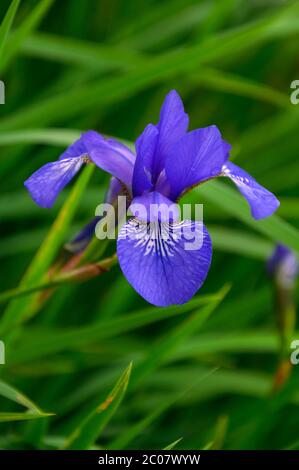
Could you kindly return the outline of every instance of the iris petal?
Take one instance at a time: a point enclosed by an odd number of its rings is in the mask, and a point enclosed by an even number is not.
[[[73,158],[77,158],[77,157],[86,155],[87,157],[87,150],[85,144],[85,136],[94,132],[96,131],[89,131],[83,134],[82,134],[80,138],[67,147],[67,148],[62,154],[59,159],[60,160],[68,159]]]
[[[229,177],[234,182],[241,193],[246,199],[250,206],[252,216],[257,220],[267,217],[273,214],[280,205],[279,201],[274,194],[269,191],[259,184],[258,184],[256,180],[245,171],[236,165],[228,161],[223,167],[222,170],[223,175]]]
[[[133,199],[132,203],[129,208],[129,209],[134,216],[144,221],[154,222],[155,221],[168,222],[177,221],[180,215],[180,211],[179,206],[172,201],[165,197],[159,192],[154,191],[152,192],[145,193],[141,196],[138,196]]]
[[[174,89],[167,94],[167,95],[161,108],[159,122],[157,126],[159,131],[159,138],[157,146],[153,171],[154,179],[156,180],[161,172],[164,168],[167,156],[178,140],[186,134],[189,122],[189,117],[185,112],[183,103],[178,93]]]
[[[167,157],[165,167],[167,178],[171,188],[170,195],[170,199],[176,200],[184,191],[201,182],[214,177],[221,173],[222,167],[228,157],[228,146],[224,144],[220,133],[217,127],[213,125],[205,128],[195,130],[190,132],[180,139]]]
[[[101,135],[94,131],[90,131],[82,135],[88,155],[93,162],[102,169],[117,178],[127,186],[131,190],[132,181],[135,158],[134,154],[124,145],[112,139],[104,139]]]
[[[137,219],[132,219],[123,226],[120,232],[117,244],[117,253],[121,269],[129,282],[141,296],[151,303],[158,306],[166,306],[174,304],[181,304],[187,302],[203,284],[209,270],[212,254],[211,239],[204,225],[200,222],[186,221],[171,224],[155,223],[148,224]]]
[[[136,196],[141,195],[144,191],[149,190],[153,188],[153,177],[152,172],[153,164],[155,156],[155,152],[159,134],[157,127],[150,123],[144,130],[142,134],[139,137],[136,142],[136,160],[134,168],[133,179],[133,195]]]
[[[71,157],[49,163],[43,166],[30,176],[24,183],[34,201],[40,206],[44,208],[51,208],[60,192],[70,181],[80,169],[84,162],[84,157],[79,157],[75,158]]]

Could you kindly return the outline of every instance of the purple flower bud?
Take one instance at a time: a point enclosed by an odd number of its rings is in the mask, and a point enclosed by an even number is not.
[[[275,248],[272,254],[267,262],[267,270],[270,276],[276,279],[285,287],[292,286],[298,275],[299,271],[299,267],[298,260],[294,252],[287,247],[279,243]]]

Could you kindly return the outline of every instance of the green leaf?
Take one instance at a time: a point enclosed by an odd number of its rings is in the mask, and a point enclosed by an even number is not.
[[[47,236],[43,242],[20,283],[20,288],[29,287],[41,282],[46,274],[50,266],[63,243],[65,234],[73,218],[79,204],[82,195],[91,177],[94,170],[94,165],[88,165],[84,169],[77,181],[69,197],[60,211]],[[16,326],[27,320],[30,315],[30,308],[36,297],[29,296],[25,299],[17,299],[12,301],[8,306],[0,322],[0,331],[2,335]]]
[[[275,214],[265,219],[257,221],[252,218],[247,204],[243,197],[233,188],[228,187],[226,184],[218,181],[210,181],[207,184],[200,186],[193,191],[203,200],[212,202],[222,210],[235,217],[272,240],[278,243],[282,243],[299,253],[299,231],[288,223],[276,215]]]
[[[1,131],[24,128],[42,124],[47,125],[62,119],[66,119],[99,107],[103,110],[106,106],[111,105],[123,98],[127,98],[151,85],[187,72],[197,69],[201,65],[209,64],[240,53],[256,44],[284,35],[289,35],[299,31],[299,24],[288,22],[299,11],[299,7],[297,3],[280,8],[275,14],[260,20],[212,37],[205,42],[185,49],[167,53],[153,58],[142,65],[120,77],[112,77],[77,87],[68,92],[31,104],[2,120]]]
[[[263,260],[267,259],[274,247],[273,243],[255,235],[244,231],[234,230],[221,226],[215,226],[208,224],[208,230],[212,238],[213,246],[214,249],[218,250]]]
[[[290,103],[289,96],[282,93],[266,85],[226,72],[224,72],[218,69],[206,68],[202,68],[199,73],[190,76],[189,80],[193,83],[199,83],[210,89],[235,94],[241,96],[246,96],[261,101],[267,102],[279,107],[289,109]]]
[[[155,421],[175,404],[177,405],[180,400],[191,390],[194,385],[189,386],[187,389],[175,396],[170,399],[167,399],[152,411],[144,418],[140,421],[133,425],[124,433],[118,436],[109,446],[109,450],[120,450],[127,448],[130,443],[140,435],[146,431],[151,424]],[[205,370],[202,376],[198,376],[195,383],[197,384],[205,379],[212,373],[216,370],[213,369],[207,373]],[[176,443],[180,441],[180,438]]]
[[[186,343],[180,346],[174,354],[174,358],[178,360],[183,360],[194,357],[203,356],[211,351],[215,354],[236,353],[240,354],[247,353],[275,354],[278,350],[278,338],[275,331],[253,331],[247,330],[245,331],[235,331],[231,333],[224,332],[222,333],[203,333],[191,339]]]
[[[224,298],[229,290],[230,286],[224,286],[218,293],[218,299],[209,303],[208,305],[201,309],[197,310],[180,324],[167,334],[164,338],[153,345],[147,357],[135,368],[130,387],[139,386],[151,373],[167,361],[172,356],[182,343],[184,343],[194,332],[198,331]]]
[[[192,4],[184,4],[187,2],[172,2],[164,5],[165,14],[162,16],[160,11],[161,19],[151,23],[142,27],[142,19],[140,19],[139,32],[137,32],[129,38],[121,39],[119,42],[129,48],[140,50],[147,50],[159,47],[160,49],[172,39],[187,31],[190,33],[195,27],[199,27],[203,19],[205,19],[211,8],[211,2],[207,1],[200,2],[196,2]],[[163,9],[163,5],[159,3],[159,9]],[[144,21],[148,21],[145,17]],[[172,9],[175,11],[172,13]]]
[[[162,450],[173,450],[177,445],[178,444],[183,440],[183,437],[180,438],[171,443]]]
[[[79,138],[81,133],[79,130],[65,129],[25,129],[27,130],[15,131],[9,131],[4,133],[0,133],[0,144],[1,146],[21,144],[39,144],[61,146],[67,146]]]
[[[0,381],[0,395],[21,405],[27,408],[31,411],[40,414],[42,414],[42,412],[32,401],[19,391],[18,390],[2,381]]]
[[[18,52],[23,42],[26,38],[40,23],[50,7],[53,4],[54,0],[41,0],[32,11],[24,21],[18,28],[10,37],[6,48],[3,55],[3,59],[1,62],[1,72],[5,71],[9,65],[11,61]]]
[[[43,33],[37,33],[27,38],[22,45],[22,52],[29,56],[41,58],[48,60],[54,60],[66,64],[71,64],[106,72],[116,69],[123,68],[128,69],[134,67],[138,64],[142,63],[143,58],[139,53],[126,49],[93,43],[86,41]]]
[[[51,416],[51,414],[42,414],[44,415],[29,412],[23,413],[4,412],[0,412],[0,422],[4,422],[21,421],[25,421],[39,419],[44,417]]]
[[[0,67],[1,65],[1,60],[5,45],[7,41],[7,38],[9,34],[15,15],[19,6],[20,0],[13,0],[11,3],[3,20],[0,27]]]
[[[90,448],[96,441],[99,437],[101,433],[113,416],[117,410],[124,397],[129,382],[132,366],[132,362],[124,372],[112,390],[103,402],[102,402],[89,414],[85,418],[78,427],[77,426],[67,439],[63,447],[64,449],[73,450],[85,450]]]
[[[196,309],[203,305],[214,303],[221,299],[221,294],[198,296],[183,305],[160,308],[154,307],[149,307],[143,310],[129,314],[124,314],[119,318],[108,321],[96,322],[98,323],[76,328],[53,329],[53,331],[46,329],[45,333],[37,332],[36,337],[26,337],[22,334],[22,342],[19,342],[19,346],[10,352],[10,363],[21,363],[25,361],[32,360],[61,351],[77,348],[81,345],[90,344],[105,338],[112,338],[159,321],[165,320],[170,318]],[[32,346],[30,348],[26,347],[28,343]]]
[[[1,412],[0,415],[0,422],[26,420],[47,417],[52,415],[52,413],[47,413],[43,411],[21,392],[7,383],[0,381],[0,395],[23,406],[29,410],[25,413]]]
[[[80,268],[73,269],[49,278],[47,282],[31,286],[22,286],[0,293],[0,304],[13,298],[14,299],[34,293],[49,289],[52,289],[67,284],[77,282],[83,282],[100,275],[104,272],[108,271],[116,262],[117,258],[115,254],[109,258],[104,259],[99,262],[85,265]]]

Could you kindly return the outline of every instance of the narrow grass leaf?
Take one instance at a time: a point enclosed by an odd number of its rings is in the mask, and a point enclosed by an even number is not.
[[[49,416],[51,416],[51,414],[40,414],[29,412],[22,413],[4,412],[0,412],[0,423],[18,421],[25,421],[38,419],[43,418]]]
[[[156,343],[151,349],[147,357],[140,363],[135,368],[130,387],[135,387],[140,385],[150,374],[164,363],[174,354],[178,347],[182,344],[196,331],[198,331],[224,298],[229,290],[229,286],[224,286],[218,293],[219,296],[217,300],[211,302],[203,308],[195,311],[195,312],[172,330],[161,340]]]
[[[40,23],[48,11],[48,10],[55,0],[41,0],[31,12],[19,27],[14,32],[9,39],[8,43],[3,55],[3,60],[1,63],[1,72],[5,71],[14,57],[18,52],[23,42],[26,38]]]
[[[149,307],[137,312],[130,314],[124,314],[119,318],[107,321],[98,322],[94,324],[77,328],[55,329],[51,330],[47,329],[44,333],[38,331],[36,335],[22,335],[22,341],[19,341],[19,345],[10,352],[10,363],[22,362],[35,359],[62,351],[76,349],[81,345],[91,344],[102,339],[112,338],[159,321],[166,320],[175,316],[181,315],[196,309],[203,305],[208,305],[216,302],[222,297],[218,294],[212,295],[198,296],[187,303],[183,305],[160,308],[154,307]],[[30,343],[31,347],[24,346]]]
[[[117,410],[124,397],[129,382],[132,366],[132,362],[126,369],[115,386],[103,402],[101,402],[97,408],[85,418],[79,426],[71,433],[64,446],[65,449],[72,450],[85,450],[90,448],[96,441],[99,437],[101,433]]]
[[[9,421],[21,420],[25,420],[51,416],[53,413],[47,413],[43,411],[25,395],[14,387],[0,380],[0,396],[4,397],[18,404],[23,406],[29,410],[25,413],[18,413],[4,412],[0,413],[0,422]]]
[[[75,88],[68,92],[38,102],[22,109],[2,120],[1,130],[4,131],[29,127],[42,124],[47,125],[62,119],[66,119],[92,109],[109,105],[123,98],[131,96],[137,92],[163,80],[197,69],[201,65],[216,62],[220,59],[230,58],[254,45],[278,37],[293,34],[299,31],[299,22],[289,24],[288,20],[299,10],[299,3],[281,7],[275,14],[253,23],[248,24],[224,34],[220,34],[207,41],[185,49],[160,55],[121,77],[111,77]]]
[[[196,194],[202,197],[207,201],[210,201],[219,206],[220,209],[235,217],[251,227],[265,235],[275,242],[285,244],[299,253],[299,231],[291,225],[276,215],[275,214],[268,218],[257,221],[251,217],[247,204],[243,198],[239,195],[235,189],[229,187],[224,183],[217,181],[212,181],[204,185],[195,189]]]
[[[183,437],[180,438],[174,441],[168,445],[164,448],[162,449],[165,450],[173,450],[177,445],[178,444],[183,440]]]
[[[0,28],[0,67],[1,65],[1,58],[11,27],[16,13],[19,6],[20,0],[13,0],[10,5],[4,18],[2,21]]]
[[[268,86],[228,72],[224,72],[218,69],[206,68],[202,68],[198,74],[190,76],[189,80],[193,83],[202,83],[206,88],[252,98],[261,101],[269,103],[280,108],[289,109],[290,102],[289,100],[289,96]]]
[[[76,183],[69,197],[62,208],[52,226],[48,234],[26,272],[20,284],[21,288],[31,286],[42,281],[62,244],[63,243],[65,234],[71,222],[79,204],[82,195],[89,181],[94,170],[94,165],[88,165],[81,174]],[[25,299],[17,299],[12,301],[8,306],[0,323],[0,330],[2,334],[12,329],[17,325],[25,321],[28,317],[28,312],[34,299],[30,296]]]
[[[66,64],[71,64],[89,68],[105,72],[120,68],[127,69],[135,67],[142,62],[143,58],[138,52],[134,52],[133,50],[98,44],[86,41],[43,33],[37,33],[27,38],[22,45],[22,52],[32,57],[36,57],[48,60],[52,60]]]

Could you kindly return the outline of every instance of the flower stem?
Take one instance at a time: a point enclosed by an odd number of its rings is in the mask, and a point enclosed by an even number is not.
[[[0,303],[3,303],[11,299],[27,295],[36,292],[43,291],[57,287],[63,284],[78,282],[83,282],[100,275],[103,273],[108,271],[116,264],[117,258],[116,254],[95,263],[90,263],[83,266],[60,273],[49,278],[47,282],[35,285],[31,287],[30,286],[24,287],[18,287],[4,292],[0,294]]]

